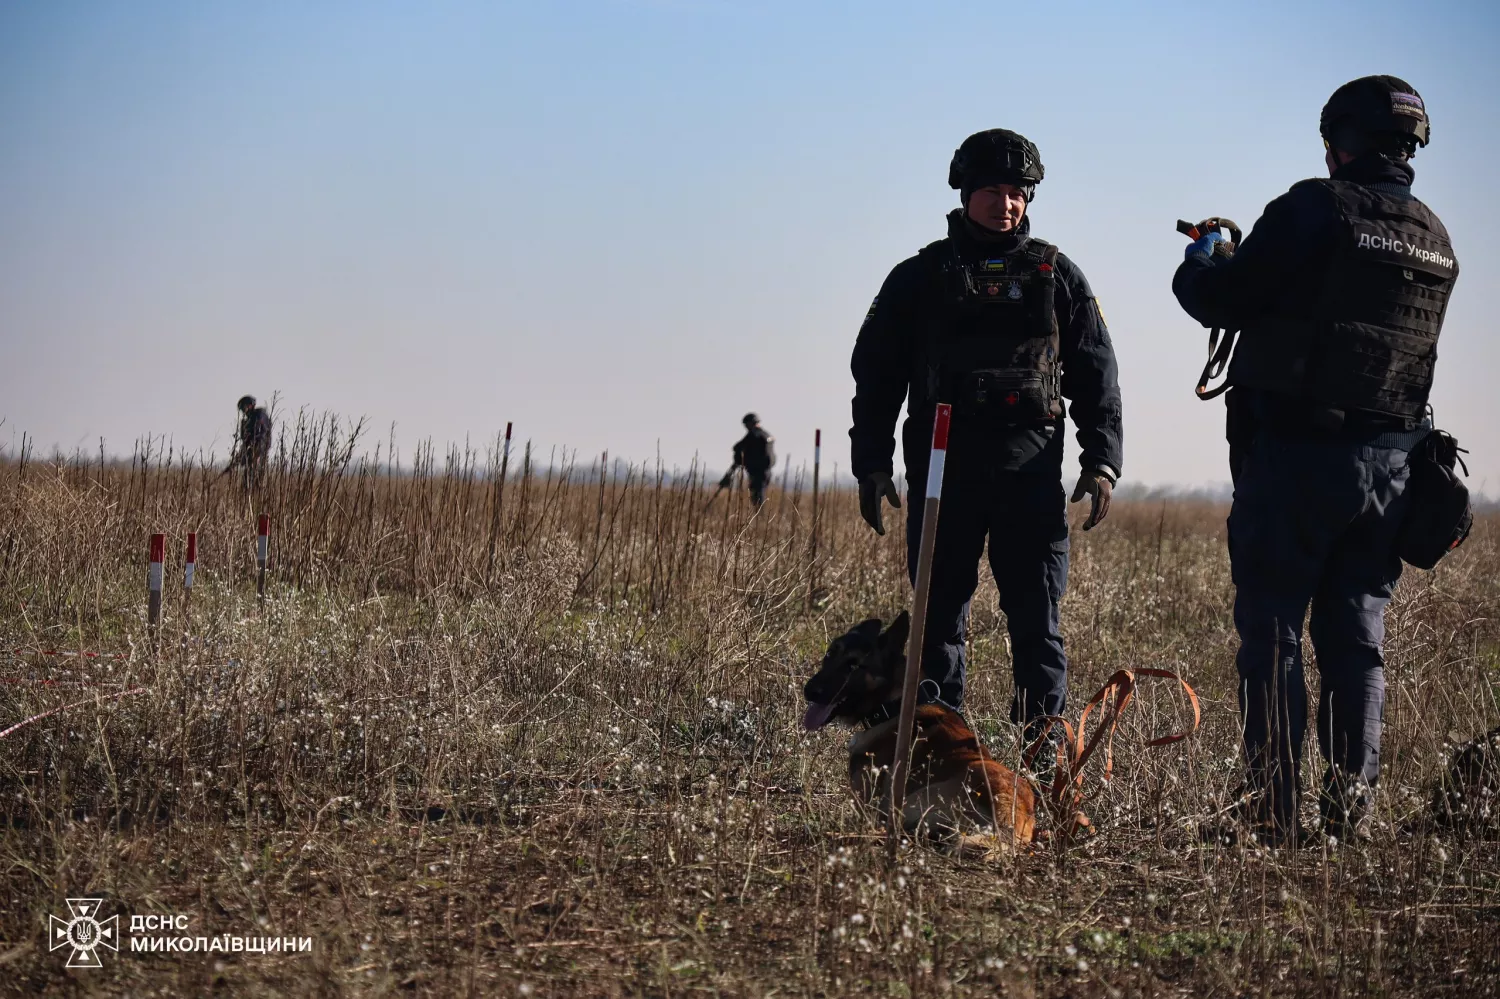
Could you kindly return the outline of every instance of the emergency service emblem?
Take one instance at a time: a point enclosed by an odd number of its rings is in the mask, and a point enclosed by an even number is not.
[[[1009,284],[1008,297],[1012,300],[1020,300],[1023,296],[1022,288],[1019,282],[1014,281]]]
[[[68,898],[66,902],[72,917],[66,920],[49,914],[48,940],[50,952],[67,946],[73,951],[65,966],[69,968],[96,968],[104,966],[97,950],[102,946],[118,952],[119,947],[118,914],[101,921],[98,916],[103,899]]]

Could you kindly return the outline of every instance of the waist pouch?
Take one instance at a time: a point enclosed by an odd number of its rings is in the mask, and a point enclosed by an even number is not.
[[[1443,431],[1433,429],[1409,451],[1410,478],[1406,489],[1411,498],[1397,538],[1397,553],[1402,560],[1412,566],[1426,570],[1431,570],[1442,557],[1463,543],[1472,529],[1473,515],[1468,489],[1455,470],[1455,463],[1467,470],[1458,456],[1461,450],[1455,438]]]
[[[970,372],[961,380],[955,402],[957,411],[1008,424],[1025,424],[1049,422],[1053,419],[1052,408],[1055,395],[1051,379],[1041,372],[1000,369],[983,369]]]

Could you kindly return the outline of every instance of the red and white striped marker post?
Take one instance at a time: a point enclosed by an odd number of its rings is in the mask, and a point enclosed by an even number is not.
[[[188,532],[187,537],[186,554],[184,568],[183,613],[183,626],[182,644],[185,649],[188,642],[188,635],[190,624],[190,602],[195,573],[197,541],[196,532]]]
[[[165,535],[160,532],[151,535],[149,558],[148,581],[148,637],[150,649],[154,654],[157,650],[161,616]]]
[[[266,570],[268,558],[270,521],[268,514],[260,514],[258,518],[257,533],[257,565],[258,569],[257,590],[258,599],[263,602],[265,595]]]
[[[919,689],[925,625],[940,504],[941,490],[951,418],[951,405],[939,403],[936,409],[932,447],[928,470],[906,665],[903,685],[896,750],[891,779],[890,850],[894,855],[904,824],[904,796],[914,732],[917,693]]]

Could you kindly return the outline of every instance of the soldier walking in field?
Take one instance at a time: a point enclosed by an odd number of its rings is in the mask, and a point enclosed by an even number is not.
[[[1245,830],[1261,841],[1294,845],[1303,838],[1298,813],[1302,749],[1309,717],[1300,638],[1307,615],[1321,679],[1316,736],[1326,765],[1320,801],[1324,831],[1342,840],[1369,838],[1372,793],[1379,776],[1384,691],[1383,615],[1402,570],[1398,549],[1403,521],[1415,515],[1410,456],[1430,433],[1425,415],[1442,322],[1458,269],[1445,226],[1412,192],[1412,156],[1428,142],[1429,123],[1423,100],[1409,84],[1392,76],[1371,76],[1344,84],[1326,102],[1320,121],[1329,178],[1304,180],[1270,203],[1241,246],[1229,254],[1217,230],[1191,244],[1172,284],[1183,310],[1205,325],[1241,331],[1226,382],[1235,495],[1228,523],[1238,650],[1239,698],[1250,793],[1231,824],[1214,834]]]
[[[763,504],[765,497],[765,490],[770,480],[770,470],[775,465],[774,438],[762,428],[756,414],[748,413],[743,418],[742,422],[746,429],[746,435],[733,446],[733,463],[719,483],[720,489],[729,488],[737,469],[744,468],[748,478],[752,503],[757,507]]]
[[[229,462],[223,473],[227,475],[237,467],[243,469],[243,479],[246,490],[259,484],[269,457],[272,444],[272,420],[266,409],[256,405],[256,398],[247,395],[240,398],[237,404],[240,420],[235,443]]]

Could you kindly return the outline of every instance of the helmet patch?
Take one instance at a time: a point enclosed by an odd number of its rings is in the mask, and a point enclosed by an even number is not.
[[[1425,106],[1421,98],[1414,94],[1398,92],[1392,92],[1390,96],[1392,113],[1406,115],[1418,118],[1425,118]]]

